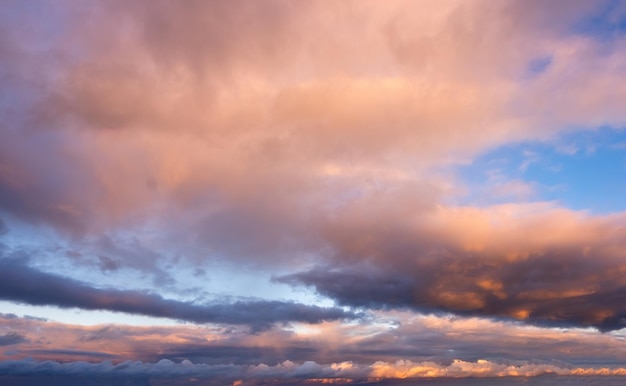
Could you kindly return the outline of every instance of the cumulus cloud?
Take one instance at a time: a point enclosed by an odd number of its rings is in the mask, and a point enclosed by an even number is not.
[[[337,308],[328,308],[298,304],[289,302],[263,300],[253,301],[241,301],[230,304],[200,304],[166,299],[157,294],[138,291],[95,288],[76,280],[43,272],[12,259],[1,259],[0,264],[0,299],[35,305],[50,305],[65,308],[78,308],[90,310],[105,310],[176,319],[198,323],[248,324],[255,329],[267,328],[274,323],[296,321],[316,323],[326,320],[334,320],[346,318],[355,318],[356,314]]]
[[[622,376],[626,375],[626,368],[584,368],[563,364],[537,363],[498,363],[482,360],[471,362],[455,360],[448,364],[440,364],[432,362],[413,362],[409,360],[400,360],[393,363],[379,362],[369,365],[345,362],[322,365],[311,361],[300,363],[295,363],[288,360],[273,366],[261,364],[247,366],[233,365],[216,365],[196,364],[187,360],[178,363],[165,359],[152,363],[127,361],[116,364],[109,362],[94,363],[82,362],[61,363],[52,361],[37,361],[27,360],[0,362],[0,375],[47,375],[81,377],[107,377],[135,379],[139,377],[154,379],[210,379],[216,382],[234,382],[239,385],[244,380],[264,381],[292,379],[305,380],[322,383],[337,381],[371,381],[391,379],[446,378],[475,377],[485,378],[492,377],[530,377],[544,374],[567,375],[585,375]]]

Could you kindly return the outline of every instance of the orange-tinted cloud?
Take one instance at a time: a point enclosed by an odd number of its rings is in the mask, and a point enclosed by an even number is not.
[[[283,277],[281,281],[296,284],[305,284],[345,305],[383,309],[392,308],[409,308],[429,312],[447,311],[465,315],[508,317],[551,325],[593,326],[606,331],[625,327],[626,310],[623,305],[625,282],[622,276],[626,268],[621,257],[624,249],[623,216],[597,217],[558,208],[548,204],[501,205],[483,209],[441,207],[426,213],[417,209],[412,213],[410,203],[405,203],[402,218],[384,211],[385,207],[376,208],[363,202],[329,222],[327,231],[336,255],[333,265],[323,265],[308,271]]]
[[[623,215],[594,216],[541,202],[484,207],[450,205],[463,188],[450,169],[489,149],[509,142],[550,139],[564,131],[625,123],[623,37],[606,42],[571,32],[577,20],[600,7],[583,2],[544,5],[486,1],[422,3],[400,1],[380,2],[307,3],[238,1],[229,3],[156,1],[131,3],[113,1],[86,3],[61,8],[49,35],[36,28],[39,13],[16,13],[24,23],[4,26],[0,54],[5,63],[1,74],[9,96],[1,100],[0,203],[3,218],[53,228],[54,235],[70,243],[107,232],[132,235],[144,226],[154,232],[155,249],[170,250],[181,262],[222,259],[238,265],[241,260],[269,270],[277,266],[305,271],[282,277],[286,282],[313,286],[319,292],[345,305],[378,309],[405,308],[422,311],[513,318],[539,324],[617,329],[625,326]],[[526,185],[503,186],[505,195],[527,195]],[[17,301],[26,299],[12,286],[5,297]],[[528,69],[537,58],[546,61],[545,69]]]
[[[294,5],[279,1],[262,4],[246,1],[224,4],[158,1],[146,6],[116,2],[86,4],[62,12],[64,22],[55,39],[24,30],[25,40],[43,39],[52,47],[41,52],[19,44],[16,34],[7,34],[5,55],[11,65],[4,70],[15,94],[42,94],[25,100],[3,126],[4,141],[0,171],[3,209],[31,221],[43,221],[76,231],[101,230],[176,212],[180,205],[195,212],[235,206],[234,212],[251,211],[241,202],[270,204],[273,214],[286,204],[290,213],[309,209],[302,202],[329,205],[337,194],[347,194],[342,185],[324,192],[327,180],[318,172],[330,163],[341,169],[402,171],[413,178],[430,179],[432,168],[462,162],[481,151],[510,141],[548,138],[574,124],[584,127],[622,122],[619,88],[605,86],[623,77],[619,41],[603,54],[597,52],[598,43],[565,34],[569,25],[594,7],[584,2],[563,6],[518,5],[505,3],[447,1],[429,5],[402,1],[331,5],[316,2]],[[532,80],[523,80],[528,61],[552,55],[552,65]],[[567,98],[550,99],[550,89]],[[290,228],[289,219],[274,225]],[[253,218],[269,214],[244,213]],[[38,64],[51,63],[46,72]],[[23,75],[19,68],[33,69]]]

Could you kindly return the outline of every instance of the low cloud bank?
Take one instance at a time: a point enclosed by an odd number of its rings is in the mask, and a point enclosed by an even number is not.
[[[83,377],[127,377],[174,378],[204,378],[221,379],[226,381],[272,379],[313,379],[372,380],[419,378],[507,377],[523,376],[528,377],[550,374],[562,376],[626,376],[626,368],[613,368],[577,367],[562,363],[534,363],[530,362],[500,363],[483,360],[472,362],[455,360],[448,364],[441,364],[433,362],[413,362],[409,360],[400,360],[393,363],[380,361],[370,365],[365,365],[348,362],[325,364],[308,361],[300,364],[288,361],[272,366],[261,364],[248,366],[228,364],[218,365],[196,364],[188,360],[178,363],[165,359],[152,363],[137,361],[127,361],[117,364],[108,361],[99,363],[77,362],[62,363],[50,361],[35,361],[31,359],[0,362],[0,375],[40,375],[44,376],[57,375]]]

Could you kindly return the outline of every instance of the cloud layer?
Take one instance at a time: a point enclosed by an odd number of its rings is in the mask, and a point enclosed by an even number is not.
[[[133,362],[129,361],[116,364],[109,362],[94,363],[80,362],[59,363],[50,361],[38,362],[30,360],[0,362],[0,374],[9,375],[47,375],[96,378],[109,377],[134,379],[138,377],[188,379],[209,379],[211,383],[226,382],[241,385],[244,380],[260,381],[265,380],[294,379],[318,381],[327,380],[336,380],[345,382],[411,378],[512,377],[522,377],[537,376],[542,374],[599,376],[626,376],[626,368],[583,368],[564,365],[520,363],[516,364],[495,363],[483,360],[472,363],[456,360],[449,364],[439,364],[432,362],[415,363],[408,360],[400,360],[394,363],[378,362],[371,365],[359,365],[348,362],[320,365],[311,361],[299,364],[289,361],[272,366],[261,364],[253,366],[195,364],[187,360],[177,363],[165,359],[155,363]]]
[[[46,26],[33,26],[49,4],[36,12],[21,14],[24,36],[15,33],[4,15],[7,33],[3,42],[4,76],[14,98],[3,102],[4,120],[0,162],[0,207],[10,218],[49,226],[72,237],[90,237],[102,232],[131,234],[150,224],[165,251],[189,261],[221,259],[255,265],[269,271],[272,262],[294,267],[293,255],[309,267],[280,280],[314,287],[320,293],[349,306],[453,312],[613,330],[625,326],[623,266],[620,257],[623,217],[594,217],[541,203],[482,208],[444,204],[460,194],[452,169],[484,150],[513,141],[547,140],[572,127],[592,128],[599,124],[622,125],[624,119],[619,88],[604,87],[623,77],[622,37],[602,41],[570,32],[571,25],[605,8],[576,1],[564,15],[556,3],[546,7],[484,2],[427,4],[398,1],[383,5],[373,2],[340,5],[239,2],[228,4],[158,1],[146,6],[121,2],[95,2],[57,10]],[[43,304],[136,311],[153,315],[175,314],[196,322],[223,319],[202,316],[154,295],[124,294],[140,299],[127,304],[89,290],[89,302],[50,291],[51,301],[19,291],[16,283],[5,291],[5,298]],[[344,316],[340,311],[313,311],[301,319],[314,321]],[[101,265],[119,269],[121,260],[101,254]],[[541,102],[549,89],[557,89],[562,98]],[[131,256],[128,267],[147,266]],[[37,64],[50,59],[46,70]]]
[[[35,305],[51,305],[63,308],[80,308],[88,310],[105,310],[168,318],[199,323],[247,324],[256,329],[268,328],[274,323],[299,322],[318,323],[323,321],[357,317],[356,315],[338,308],[326,308],[279,301],[241,301],[230,304],[199,304],[166,299],[157,294],[138,291],[95,288],[79,281],[43,272],[11,259],[2,259],[0,263],[0,299],[8,300]]]
[[[246,326],[193,325],[163,326],[137,326],[109,325],[81,326],[6,315],[0,320],[4,330],[0,332],[12,338],[2,355],[2,360],[30,358],[38,360],[74,361],[127,360],[151,362],[168,359],[178,362],[187,359],[195,363],[249,365],[263,363],[274,365],[288,359],[295,362],[313,361],[320,363],[349,361],[357,363],[394,362],[399,359],[409,358],[413,361],[449,362],[458,359],[468,362],[475,362],[479,359],[536,360],[542,362],[557,360],[582,366],[589,365],[621,363],[626,357],[622,334],[616,333],[601,333],[584,329],[556,330],[528,326],[518,322],[493,321],[477,318],[458,318],[434,316],[417,316],[412,313],[382,312],[360,323],[327,322],[316,325],[293,323],[250,334]],[[22,338],[16,343],[16,335]]]

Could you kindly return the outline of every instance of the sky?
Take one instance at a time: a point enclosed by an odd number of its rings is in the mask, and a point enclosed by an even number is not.
[[[576,0],[355,0],[335,1],[3,0],[0,10],[0,383],[15,385],[310,385],[331,383],[385,385],[622,385],[626,376],[626,10],[626,1]]]

